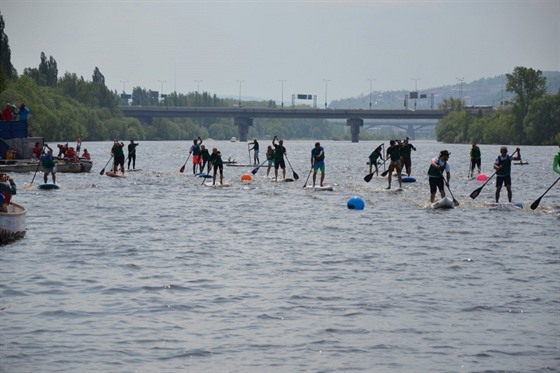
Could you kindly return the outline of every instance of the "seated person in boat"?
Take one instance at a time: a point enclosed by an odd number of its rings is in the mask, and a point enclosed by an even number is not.
[[[7,208],[11,201],[12,196],[16,194],[17,191],[15,182],[14,182],[13,178],[6,174],[0,173],[0,196],[1,194],[0,202],[2,202],[1,209],[0,207],[0,212],[7,212]]]
[[[82,158],[86,159],[87,160],[91,160],[91,156],[87,149],[84,149],[83,153],[82,154]]]
[[[66,151],[65,152],[64,157],[65,161],[69,161],[74,163],[78,163],[79,161],[78,157],[78,153],[75,151],[73,147],[68,147]]]
[[[37,159],[40,159],[42,152],[43,151],[41,145],[40,147],[40,142],[36,142],[32,150],[32,151],[34,155]]]

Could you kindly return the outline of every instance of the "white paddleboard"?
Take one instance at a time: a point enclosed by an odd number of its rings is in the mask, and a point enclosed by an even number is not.
[[[447,209],[454,208],[454,203],[452,199],[448,197],[445,197],[441,199],[440,200],[433,203],[432,206],[433,209],[438,209],[442,208],[443,209]]]
[[[308,185],[304,188],[309,190],[324,191],[333,191],[333,186],[329,185],[319,186],[316,186]]]
[[[523,204],[520,202],[497,202],[499,203],[491,202],[485,202],[485,206],[492,210],[498,210],[509,211],[514,210],[523,209]]]
[[[229,187],[232,186],[228,183],[226,183],[220,184],[218,181],[216,184],[212,184],[212,182],[208,182],[204,183],[205,186],[215,188],[222,188]]]

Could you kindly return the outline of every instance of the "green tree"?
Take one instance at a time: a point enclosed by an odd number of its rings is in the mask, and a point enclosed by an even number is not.
[[[524,126],[528,142],[532,144],[538,144],[549,145],[560,144],[560,94],[555,95],[550,95],[534,100],[530,107],[527,115],[525,118]]]
[[[531,102],[541,97],[546,94],[546,79],[540,70],[535,70],[531,68],[521,67],[514,67],[512,74],[506,74],[507,81],[506,88],[507,92],[512,92],[516,95],[513,101],[513,108],[516,118],[513,128],[514,141],[517,143],[525,143],[523,123],[525,117],[528,113]]]
[[[0,12],[0,76],[5,75],[9,79],[16,77],[16,73],[11,62],[11,51],[9,45],[9,41],[8,37],[4,31],[5,27],[5,23],[2,15]]]

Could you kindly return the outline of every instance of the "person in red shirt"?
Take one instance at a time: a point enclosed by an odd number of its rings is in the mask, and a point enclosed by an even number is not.
[[[33,152],[33,153],[37,159],[41,159],[40,158],[42,154],[42,149],[39,142],[36,142],[32,150]]]
[[[1,119],[4,121],[10,121],[14,120],[14,112],[13,105],[7,103],[5,107],[2,111],[1,115]]]

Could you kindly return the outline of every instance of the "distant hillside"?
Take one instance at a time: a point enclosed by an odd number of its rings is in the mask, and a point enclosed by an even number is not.
[[[507,80],[505,74],[491,78],[485,78],[471,82],[463,82],[462,87],[462,96],[465,101],[466,105],[487,105],[498,106],[502,100],[509,100],[514,95],[505,91],[505,85]],[[444,99],[450,97],[460,98],[461,94],[461,86],[458,82],[457,84],[423,90],[419,90],[419,95],[425,94],[427,98],[417,99],[417,109],[430,109],[432,105],[432,93],[433,95],[433,108],[437,108],[440,102]],[[401,91],[388,91],[382,92],[376,91],[372,92],[372,109],[402,109],[404,105],[405,96],[410,92],[403,90]],[[370,99],[369,93],[358,97],[332,101],[329,106],[330,108],[369,109]],[[548,71],[542,71],[547,80],[548,94],[554,94],[560,93],[560,72]],[[414,108],[414,100],[409,100],[409,108]]]

